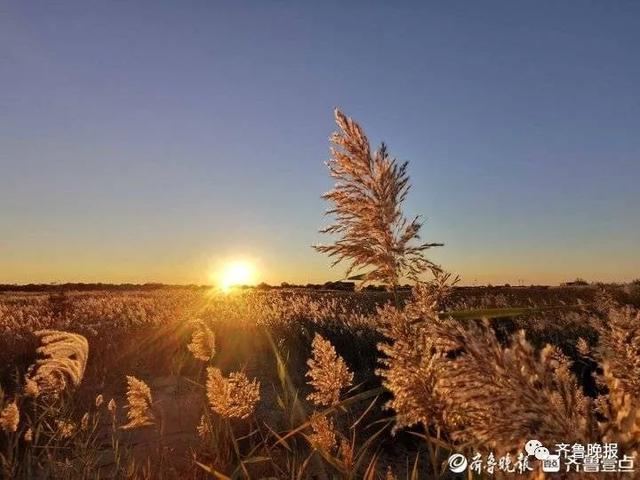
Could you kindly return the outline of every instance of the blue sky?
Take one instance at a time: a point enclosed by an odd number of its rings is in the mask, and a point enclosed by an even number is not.
[[[408,213],[427,216],[423,238],[447,244],[433,252],[433,259],[463,277],[464,283],[555,283],[578,276],[593,280],[628,280],[640,276],[640,86],[640,4],[631,2],[556,1],[516,2],[195,2],[3,2],[0,10],[0,282],[94,281],[204,283],[221,262],[242,257],[256,262],[264,281],[316,282],[340,278],[343,269],[329,270],[329,261],[309,247],[324,240],[317,230],[326,223],[321,194],[332,186],[325,168],[335,105],[360,122],[373,143],[387,142],[394,157],[408,161],[413,186],[406,207]]]

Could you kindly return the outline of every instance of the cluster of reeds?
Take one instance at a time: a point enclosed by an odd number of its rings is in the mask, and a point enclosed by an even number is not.
[[[387,406],[395,411],[395,429],[412,429],[419,424],[429,463],[420,469],[426,475],[441,475],[447,455],[458,448],[511,453],[531,437],[546,442],[617,442],[628,456],[637,451],[640,438],[637,371],[640,354],[638,310],[618,307],[607,300],[590,324],[599,334],[575,346],[580,355],[600,365],[597,395],[585,394],[567,355],[554,346],[533,346],[522,331],[510,336],[496,335],[497,321],[457,320],[446,314],[452,279],[440,274],[437,281],[416,286],[411,300],[399,308],[391,303],[379,308],[377,323],[386,340],[381,343],[380,374],[392,397]],[[251,477],[256,471],[282,475],[293,470],[300,479],[318,472],[350,478],[383,478],[388,467],[376,454],[377,443],[392,426],[385,422],[373,427],[359,417],[377,412],[376,397],[382,392],[353,387],[354,373],[333,344],[319,333],[310,338],[311,353],[306,372],[308,387],[293,384],[288,369],[297,367],[280,358],[282,385],[274,385],[282,419],[265,421],[274,405],[261,397],[259,383],[241,371],[226,373],[214,363],[217,356],[215,323],[201,321],[190,324],[192,336],[183,346],[192,356],[194,364],[206,366],[204,378],[197,376],[193,381],[202,382],[203,414],[195,431],[203,447],[195,461],[199,471]],[[88,343],[78,333],[39,331],[39,356],[16,392],[5,394],[0,404],[0,425],[4,473],[19,478],[40,468],[74,477],[110,458],[123,469],[155,471],[128,452],[126,432],[140,428],[160,428],[150,388],[138,378],[128,376],[122,416],[114,402],[98,396],[94,407],[79,411],[71,407],[73,391],[81,385],[86,374]],[[48,449],[56,452],[51,462],[43,460]],[[358,433],[362,429],[373,429],[368,434]],[[403,474],[394,466],[396,476]]]
[[[442,299],[436,289],[418,286],[412,301],[402,310],[389,306],[381,310],[382,330],[388,340],[381,345],[384,384],[394,396],[387,406],[396,411],[397,428],[421,424],[427,433],[438,432],[438,438],[450,442],[450,450],[472,446],[479,451],[503,454],[520,450],[528,439],[537,439],[548,445],[559,443],[580,444],[615,441],[626,455],[634,456],[638,453],[640,428],[637,374],[640,358],[640,317],[637,310],[630,308],[608,308],[606,317],[594,321],[599,333],[599,341],[592,350],[583,339],[577,347],[584,356],[589,355],[601,365],[602,370],[597,379],[602,388],[594,398],[587,395],[573,372],[572,362],[558,347],[551,345],[536,350],[527,340],[522,330],[501,343],[489,321],[459,321],[442,314],[439,308]]]
[[[102,394],[97,395],[93,406],[83,412],[77,412],[78,405],[74,400],[75,391],[83,381],[89,356],[88,339],[76,333],[52,330],[34,332],[40,343],[37,352],[40,357],[27,371],[20,388],[15,389],[10,398],[0,388],[0,475],[4,478],[90,478],[98,470],[117,477],[139,476],[145,469],[137,464],[128,447],[121,443],[121,430],[128,430],[153,424],[151,393],[145,382],[131,376],[127,377],[126,404],[128,423],[120,424],[115,399],[105,402]]]

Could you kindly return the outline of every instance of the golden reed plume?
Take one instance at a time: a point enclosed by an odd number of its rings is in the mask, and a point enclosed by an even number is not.
[[[127,376],[128,389],[127,390],[127,415],[129,422],[120,428],[127,429],[131,429],[151,425],[154,423],[154,417],[151,411],[152,401],[151,391],[147,384],[133,376]]]
[[[219,368],[208,367],[207,372],[206,393],[212,410],[223,417],[244,419],[250,416],[254,411],[257,404],[260,399],[260,383],[255,379],[250,381],[243,372],[233,372],[226,379]]]
[[[337,437],[333,421],[326,416],[316,412],[311,416],[310,423],[313,433],[308,438],[309,442],[314,449],[320,450],[329,453],[337,447]]]
[[[335,222],[320,232],[339,236],[338,240],[331,245],[313,247],[319,251],[336,258],[334,265],[344,260],[350,262],[346,276],[364,268],[372,269],[358,276],[361,280],[360,287],[369,282],[380,281],[394,289],[404,276],[415,280],[428,269],[438,270],[437,266],[424,257],[424,250],[442,244],[430,243],[413,244],[418,239],[422,223],[418,217],[409,220],[403,216],[402,205],[410,188],[406,162],[399,164],[390,156],[384,143],[372,154],[368,139],[359,125],[336,108],[334,114],[339,130],[331,136],[331,158],[327,164],[331,176],[336,182],[334,188],[322,197],[333,205],[327,213],[335,216]]]
[[[0,413],[0,428],[6,433],[16,433],[20,419],[20,413],[17,405],[15,401],[13,401],[5,406]]]
[[[193,333],[191,342],[187,347],[196,359],[207,362],[212,359],[216,352],[215,340],[215,336],[212,330],[201,320],[193,322],[195,328]]]
[[[25,390],[34,396],[41,392],[59,394],[69,386],[76,387],[80,384],[84,376],[89,352],[89,348],[87,340],[84,336],[73,333],[55,330],[41,330],[34,333],[40,338],[41,346],[37,349],[38,353],[46,357],[37,361],[35,365],[35,372],[29,377],[38,385],[31,384],[26,380]]]
[[[320,335],[316,333],[312,345],[312,358],[307,361],[309,369],[305,375],[311,379],[307,382],[314,387],[315,391],[308,395],[307,399],[320,406],[331,406],[339,403],[341,390],[348,388],[352,384],[354,375],[349,369],[343,358],[336,353],[335,349],[331,343]]]

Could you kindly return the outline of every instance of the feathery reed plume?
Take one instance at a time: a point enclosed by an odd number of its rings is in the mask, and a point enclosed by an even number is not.
[[[27,443],[31,443],[33,439],[33,432],[31,427],[29,427],[25,432],[23,438],[23,440]]]
[[[201,415],[200,421],[196,429],[198,436],[203,440],[205,440],[210,437],[211,433],[212,433],[211,428],[209,422],[207,422],[205,415]]]
[[[471,323],[466,329],[458,322],[447,320],[433,326],[431,330],[445,353],[446,361],[442,361],[443,373],[436,384],[445,402],[445,410],[451,411],[464,405],[461,425],[451,430],[453,439],[475,442],[499,452],[505,452],[533,438],[546,442],[588,443],[592,438],[591,426],[594,422],[593,413],[571,369],[571,363],[557,347],[548,345],[537,353],[526,339],[523,331],[518,332],[507,347],[501,347],[491,327]]]
[[[621,383],[625,390],[636,398],[640,398],[640,356],[640,312],[629,307],[623,308],[610,308],[607,313],[606,321],[594,321],[593,324],[599,334],[599,342],[596,355],[602,360],[607,362],[612,372]]]
[[[60,438],[64,439],[72,437],[75,431],[75,425],[70,422],[62,420],[55,420],[56,428],[56,432]]]
[[[36,371],[32,378],[38,385],[41,391],[52,394],[59,394],[70,385],[74,387],[78,386],[83,378],[88,357],[88,342],[84,336],[68,332],[53,330],[42,330],[34,332],[40,339],[41,345],[36,351],[47,358],[36,361]]]
[[[20,413],[17,405],[15,401],[5,405],[5,406],[0,413],[0,428],[6,433],[16,433],[20,418]]]
[[[434,423],[443,426],[460,421],[456,415],[446,411],[442,394],[436,387],[438,379],[442,375],[441,364],[444,353],[437,348],[436,338],[432,336],[429,328],[432,323],[439,321],[438,312],[442,310],[458,278],[451,279],[451,274],[444,272],[434,272],[434,279],[430,282],[417,284],[413,289],[413,298],[403,310],[387,305],[379,309],[379,329],[390,342],[380,343],[377,348],[384,354],[380,361],[384,368],[377,370],[378,375],[382,376],[384,386],[393,393],[393,397],[386,405],[397,412],[395,430],[421,423],[426,426]]]
[[[313,448],[329,453],[337,447],[337,438],[333,421],[326,416],[316,412],[314,412],[310,419],[310,425],[313,431],[308,437],[309,442]]]
[[[446,309],[448,305],[450,297],[456,284],[461,280],[457,275],[455,277],[449,272],[439,269],[433,271],[433,279],[428,282],[420,283],[414,286],[414,297],[419,299],[415,304],[420,306],[423,310],[431,312],[440,312]]]
[[[40,394],[40,388],[38,384],[34,379],[30,377],[26,377],[24,386],[23,390],[24,394],[28,397],[37,398]]]
[[[380,361],[383,367],[376,372],[383,378],[383,384],[394,396],[386,405],[396,411],[396,424],[393,430],[421,423],[427,427],[432,424],[445,425],[451,420],[446,418],[444,401],[437,387],[443,353],[436,348],[436,339],[431,336],[429,330],[429,323],[439,321],[435,309],[437,303],[428,290],[422,287],[414,289],[414,299],[402,310],[387,305],[379,310],[380,320],[380,330],[388,341],[377,345],[383,356]]]
[[[107,407],[108,411],[113,415],[115,415],[116,411],[116,403],[114,399],[113,398],[108,402]]]
[[[619,307],[619,305],[614,298],[611,292],[601,287],[597,289],[594,300],[594,304],[597,310],[605,315]]]
[[[104,398],[102,394],[100,394],[96,396],[95,400],[95,404],[96,408],[99,408],[104,402]]]
[[[640,381],[637,374],[640,369],[640,312],[630,307],[614,308],[610,302],[607,317],[604,321],[593,321],[594,325],[599,334],[599,342],[593,354],[602,363],[602,373],[597,379],[601,386],[606,387],[607,393],[597,398],[596,403],[599,413],[603,414],[604,420],[598,424],[604,441],[617,443],[624,452],[638,451],[640,447]]]
[[[391,342],[379,346],[386,356],[382,363],[386,368],[380,370],[384,384],[394,395],[388,406],[397,411],[397,428],[421,423],[427,428],[431,425],[438,425],[454,440],[469,442],[499,452],[506,452],[532,438],[551,443],[559,440],[575,443],[585,443],[590,437],[590,426],[594,423],[588,403],[570,369],[572,363],[555,347],[548,346],[537,354],[521,332],[514,336],[509,346],[503,347],[488,324],[469,323],[464,325],[452,318],[440,319],[435,311],[434,294],[426,289],[417,289],[415,299],[402,311],[389,307],[381,310],[384,334]]]
[[[208,361],[214,356],[216,351],[215,344],[215,336],[212,330],[202,321],[200,320],[194,322],[195,329],[193,333],[191,342],[187,347],[196,359],[204,361]]]
[[[345,438],[340,439],[339,451],[339,455],[342,466],[345,470],[349,471],[353,469],[354,463],[354,450],[352,444]]]
[[[596,402],[598,411],[605,419],[598,424],[601,433],[601,437],[604,442],[617,443],[620,449],[626,453],[637,452],[640,447],[640,406],[637,398],[625,389],[625,383],[614,374],[610,365],[605,362],[599,381],[608,388],[608,394],[597,397]]]
[[[579,354],[583,357],[588,357],[591,355],[591,351],[590,347],[588,343],[583,337],[579,337],[577,342],[576,345],[576,349]]]
[[[419,234],[422,223],[419,216],[410,221],[403,215],[402,206],[410,187],[407,171],[408,163],[399,164],[389,156],[385,143],[372,155],[368,139],[359,125],[336,108],[334,113],[336,122],[340,130],[331,136],[331,158],[327,164],[331,175],[336,181],[334,189],[323,195],[324,199],[332,203],[332,207],[327,213],[335,216],[335,223],[320,231],[341,237],[331,246],[315,245],[316,250],[336,258],[333,266],[344,260],[350,261],[346,277],[363,268],[373,268],[361,276],[360,287],[370,282],[381,281],[394,288],[399,284],[401,277],[406,277],[415,280],[426,270],[437,270],[437,266],[424,257],[424,250],[442,244],[426,243],[414,245],[414,240],[420,239]]]
[[[308,395],[307,398],[317,405],[333,406],[339,402],[341,390],[349,387],[352,383],[354,375],[349,369],[343,358],[336,353],[335,349],[331,343],[316,332],[312,344],[312,358],[308,359],[307,362],[309,369],[305,375],[311,379],[307,382],[314,387],[315,391]]]
[[[208,367],[207,372],[206,393],[212,410],[223,417],[244,419],[250,416],[254,412],[256,405],[260,399],[260,383],[256,380],[250,381],[243,372],[233,372],[227,378],[223,377],[221,370],[213,367]]]
[[[89,423],[89,414],[90,413],[86,412],[81,419],[80,426],[80,427],[82,431],[86,431],[88,429]]]
[[[127,376],[128,389],[126,394],[127,398],[128,408],[127,415],[129,422],[120,428],[124,429],[131,429],[151,425],[153,425],[154,417],[151,411],[152,401],[151,391],[147,384],[133,376]]]

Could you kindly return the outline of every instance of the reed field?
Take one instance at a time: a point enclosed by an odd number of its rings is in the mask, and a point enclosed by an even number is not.
[[[639,432],[635,418],[639,338],[637,310],[640,286],[551,288],[543,292],[527,288],[485,289],[452,289],[443,309],[435,309],[433,292],[420,291],[397,308],[387,293],[280,290],[213,293],[205,289],[168,288],[151,291],[39,293],[3,293],[0,297],[3,474],[9,478],[288,478],[448,478],[441,464],[456,449],[508,451],[528,438],[581,440],[616,439],[629,451],[636,450]],[[487,320],[446,318],[437,312],[502,308],[506,301],[529,308],[550,303],[583,306]],[[419,347],[423,341],[445,350],[463,349],[455,359],[429,354]],[[432,324],[413,323],[425,315],[431,315]]]
[[[640,441],[640,283],[554,287],[460,287],[456,277],[428,259],[428,250],[443,245],[420,240],[421,218],[406,218],[401,207],[409,189],[408,165],[392,158],[384,144],[374,152],[358,124],[337,109],[329,171],[336,187],[325,195],[333,223],[323,230],[332,242],[315,248],[348,268],[345,278],[357,283],[355,291],[294,288],[241,288],[185,287],[16,290],[0,292],[0,473],[7,479],[208,479],[343,479],[554,478],[533,461],[528,468],[521,452],[525,443],[535,439],[544,445],[615,444],[623,461],[636,459]],[[451,460],[455,454],[511,458],[491,470],[456,472]],[[604,473],[585,470],[564,470],[558,478],[598,478]],[[635,478],[635,470],[606,472],[606,478]]]

